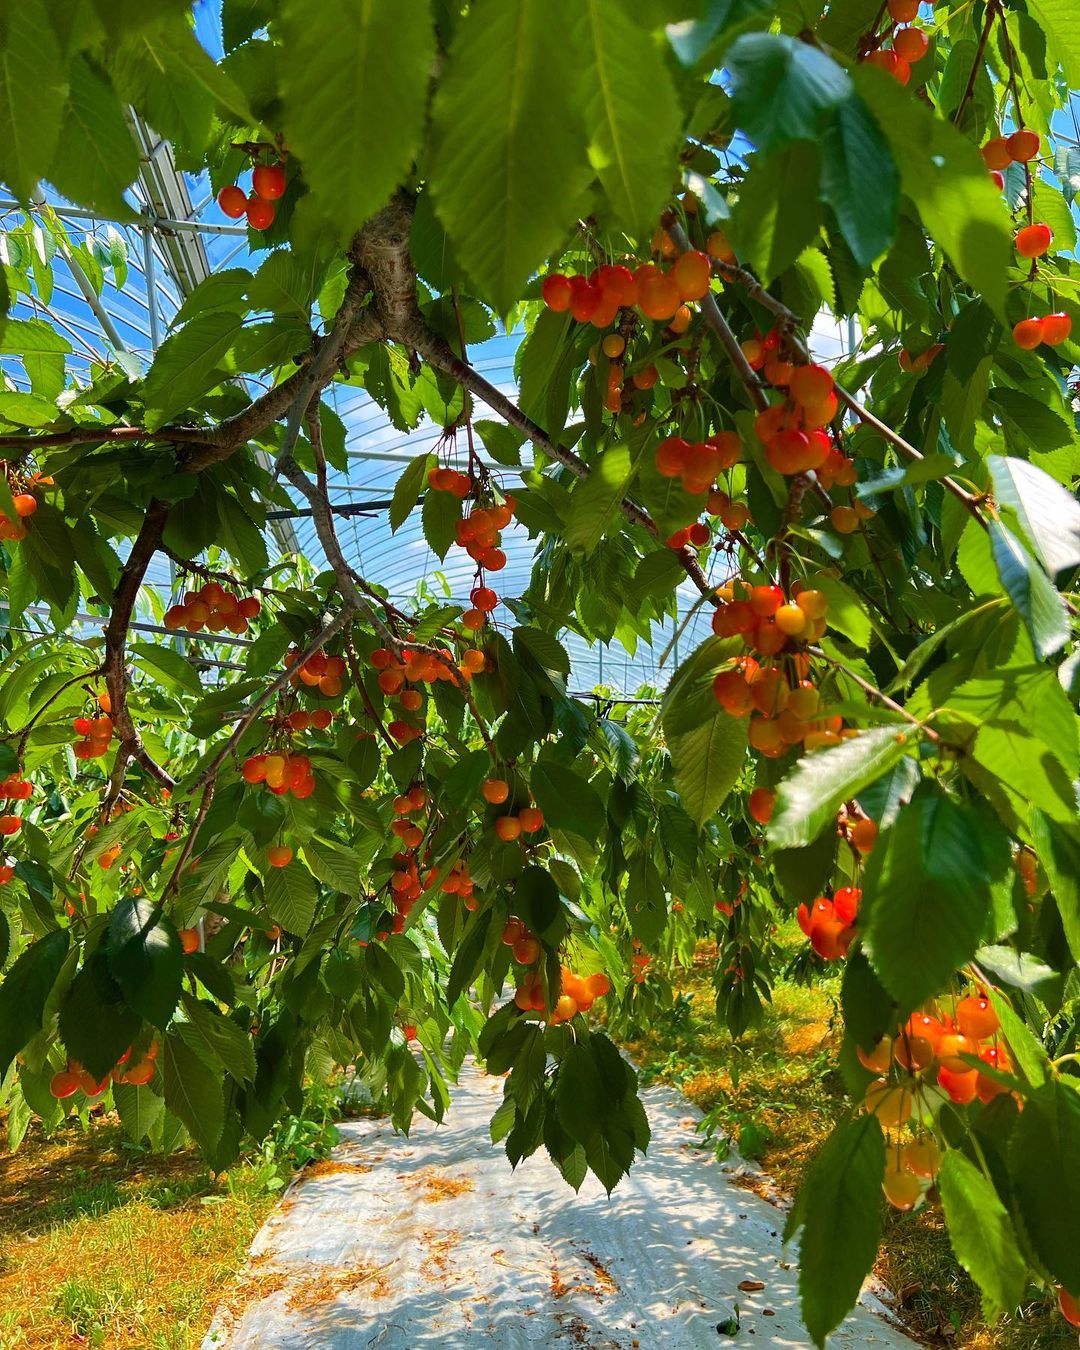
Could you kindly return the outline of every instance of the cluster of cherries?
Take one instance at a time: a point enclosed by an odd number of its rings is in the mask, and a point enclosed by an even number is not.
[[[809,677],[811,666],[809,654],[799,648],[799,643],[820,638],[826,629],[827,599],[823,592],[795,583],[791,600],[785,598],[782,588],[772,584],[749,587],[735,581],[719,589],[723,602],[714,613],[711,627],[719,637],[739,636],[761,658],[785,657],[782,664],[747,655],[732,659],[714,678],[713,693],[725,712],[734,717],[750,716],[748,738],[750,745],[768,757],[779,757],[791,746],[801,742],[808,751],[833,744],[854,731],[844,732],[840,716],[819,718],[820,693]]]
[[[999,1018],[983,990],[956,1000],[950,1016],[934,1003],[916,1012],[890,1036],[883,1037],[868,1051],[858,1048],[858,1056],[866,1070],[879,1076],[866,1088],[864,1107],[878,1118],[885,1130],[900,1131],[911,1122],[917,1093],[928,1083],[934,1083],[959,1106],[978,1100],[986,1104],[1011,1089],[984,1069],[1008,1073],[1012,1067],[1007,1048],[999,1040]],[[911,1144],[901,1146],[896,1165],[885,1174],[885,1195],[896,1209],[911,1210],[921,1203],[941,1161],[936,1141],[930,1140],[916,1147]],[[900,1082],[889,1079],[894,1068],[903,1073]]]
[[[497,817],[494,823],[495,832],[498,838],[505,842],[511,842],[519,838],[523,834],[535,834],[543,828],[544,818],[542,811],[534,805],[527,805],[515,813],[509,812]],[[503,779],[493,778],[485,780],[481,788],[482,795],[489,804],[499,806],[504,804],[510,796],[510,785]]]
[[[760,412],[755,419],[755,431],[763,445],[770,465],[781,474],[792,476],[825,466],[835,445],[825,429],[837,414],[838,403],[833,376],[829,370],[817,364],[796,365],[784,359],[775,348],[772,352],[765,345],[771,336],[762,342],[761,367],[770,383],[785,393],[785,400]],[[748,354],[748,361],[753,367],[755,362]]]
[[[111,699],[106,690],[97,696],[97,703],[102,715],[94,717],[80,716],[73,720],[72,727],[78,739],[72,748],[76,759],[85,760],[102,757],[107,753],[114,734],[114,724],[111,715]]]
[[[611,984],[607,976],[599,971],[584,978],[562,965],[561,970],[560,993],[547,1020],[552,1025],[568,1022],[580,1012],[587,1012],[596,1000],[610,992]],[[534,967],[540,958],[541,944],[520,919],[511,917],[503,931],[502,941],[512,948],[514,960],[521,965]],[[540,970],[530,969],[523,973],[515,989],[514,1002],[520,1011],[545,1013],[547,1009],[547,995]]]
[[[343,656],[329,655],[321,650],[315,652],[290,675],[290,684],[295,688],[305,687],[313,692],[317,691],[324,696],[330,698],[339,696],[343,689],[343,680],[347,667]],[[301,654],[299,648],[291,647],[286,654],[286,665],[293,666]]]
[[[831,899],[820,895],[809,907],[806,903],[800,904],[796,920],[817,954],[827,961],[840,959],[846,956],[856,932],[855,924],[862,898],[861,888],[847,886],[836,889]]]
[[[446,492],[460,500],[467,498],[471,491],[472,484],[468,475],[448,467],[433,467],[428,471],[427,478],[428,487],[436,491]]]
[[[631,964],[633,972],[633,980],[636,985],[640,985],[645,982],[652,959],[650,955],[642,950],[642,945],[638,939],[633,940],[633,952],[631,958]]]
[[[1000,188],[1004,188],[1004,180],[1001,173],[1013,163],[1027,163],[1037,158],[1041,148],[1041,139],[1038,134],[1022,127],[1008,136],[993,137],[982,146],[980,152],[986,166],[995,176],[995,181]]]
[[[0,782],[0,800],[15,801],[26,801],[33,795],[33,784],[19,773],[12,773]]]
[[[104,1095],[112,1082],[136,1086],[146,1086],[154,1077],[159,1049],[157,1042],[152,1040],[140,1059],[133,1062],[131,1047],[126,1051],[103,1079],[97,1080],[76,1061],[69,1057],[66,1069],[55,1074],[50,1081],[50,1093],[55,1099],[64,1100],[81,1091],[88,1100],[93,1101]]]
[[[251,193],[247,193],[237,184],[226,185],[219,190],[217,197],[218,205],[226,216],[236,219],[246,216],[249,227],[257,231],[266,230],[274,220],[276,212],[275,202],[283,196],[287,185],[285,168],[282,164],[255,164],[252,175]]]
[[[901,348],[898,358],[899,367],[906,373],[922,373],[927,369],[944,349],[944,344],[939,342],[932,344],[915,357],[905,348]]]
[[[919,12],[920,0],[889,0],[886,7],[891,22],[888,30],[891,34],[892,48],[877,47],[865,56],[865,60],[880,67],[903,85],[907,85],[911,77],[911,67],[925,57],[929,49],[929,39],[925,31],[912,25]],[[896,29],[895,24],[906,25]]]
[[[640,263],[633,271],[624,264],[604,264],[585,274],[566,275],[552,272],[543,279],[541,294],[547,307],[557,313],[569,311],[577,322],[590,323],[597,328],[609,328],[622,308],[637,308],[649,320],[671,321],[686,302],[701,300],[709,290],[712,272],[711,258],[704,251],[690,250],[678,256],[669,269],[664,270],[655,262]]]
[[[1071,318],[1067,313],[1058,312],[1039,317],[1033,317],[1019,321],[1014,325],[1013,336],[1017,345],[1025,350],[1033,350],[1043,344],[1050,346],[1057,346],[1067,341],[1071,333]]]
[[[291,794],[295,799],[304,799],[312,795],[316,786],[309,756],[302,754],[294,754],[283,748],[276,751],[260,753],[247,757],[241,765],[241,774],[245,782],[252,785],[264,783],[273,795]]]
[[[406,792],[395,797],[393,801],[393,809],[395,816],[391,826],[392,831],[408,849],[416,848],[422,841],[424,832],[421,826],[414,820],[407,818],[421,811],[427,806],[428,794],[425,788],[417,785],[412,787]]]
[[[668,437],[658,445],[655,460],[657,471],[664,477],[680,479],[684,490],[693,495],[707,492],[706,509],[709,514],[718,517],[727,530],[741,530],[751,517],[745,503],[732,501],[728,493],[713,485],[713,479],[735,465],[741,457],[742,445],[736,432],[718,431],[702,442],[690,442],[679,436]],[[697,548],[708,544],[713,534],[710,525],[701,520],[673,532],[666,541],[668,547],[677,550],[687,547]]]
[[[477,649],[470,648],[465,652],[459,665],[455,666],[452,651],[443,648],[440,653],[405,647],[401,658],[388,647],[374,649],[369,659],[371,666],[378,671],[378,688],[388,697],[397,697],[401,710],[406,713],[420,713],[424,707],[424,697],[419,689],[405,687],[444,681],[455,683],[471,679],[473,673],[484,668],[486,657]],[[387,732],[400,746],[423,736],[423,727],[399,717],[388,723]]]
[[[184,630],[190,632],[202,632],[205,628],[215,633],[226,630],[238,635],[246,633],[250,622],[258,616],[261,610],[260,600],[254,596],[238,596],[228,591],[218,581],[209,581],[199,589],[189,592],[183,600],[166,611],[163,620],[164,627],[170,631]]]

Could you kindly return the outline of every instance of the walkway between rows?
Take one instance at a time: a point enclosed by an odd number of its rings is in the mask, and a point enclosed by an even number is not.
[[[781,1248],[782,1212],[733,1181],[733,1168],[697,1146],[692,1107],[670,1090],[652,1087],[644,1095],[655,1142],[609,1199],[591,1176],[576,1196],[541,1152],[512,1172],[501,1148],[490,1143],[488,1125],[503,1084],[470,1066],[464,1071],[445,1124],[437,1127],[419,1116],[411,1138],[396,1136],[388,1120],[347,1121],[332,1159],[304,1173],[255,1239],[249,1270],[219,1313],[203,1350],[417,1350],[427,1347],[515,1350],[543,1346],[612,1350],[691,1350],[717,1346],[802,1347],[811,1345],[799,1318],[794,1254]],[[830,1340],[830,1346],[898,1350],[915,1343],[862,1306]],[[736,1303],[742,1326],[732,1333]]]

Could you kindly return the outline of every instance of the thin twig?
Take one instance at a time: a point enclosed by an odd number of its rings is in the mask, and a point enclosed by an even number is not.
[[[912,725],[918,728],[922,734],[935,743],[940,743],[942,738],[937,732],[925,725],[905,708],[848,667],[844,662],[826,653],[823,649],[812,646],[806,649],[813,656],[825,661],[840,671],[871,697],[899,715]]]

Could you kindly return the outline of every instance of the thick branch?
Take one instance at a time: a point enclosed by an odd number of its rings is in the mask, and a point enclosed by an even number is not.
[[[52,432],[7,434],[0,436],[0,449],[14,449],[32,453],[35,449],[64,447],[82,444],[145,442],[176,443],[202,443],[210,433],[209,429],[187,426],[170,426],[155,432],[149,432],[140,427],[115,426],[104,428],[81,427]]]
[[[110,782],[109,806],[119,794],[127,759],[133,759],[167,788],[173,788],[176,781],[147,753],[127,708],[126,640],[138,593],[150,562],[160,543],[171,508],[168,503],[153,499],[149,506],[115,590],[109,621],[105,629],[105,650],[103,666],[114,725],[120,744],[117,754],[117,764],[126,757]]]

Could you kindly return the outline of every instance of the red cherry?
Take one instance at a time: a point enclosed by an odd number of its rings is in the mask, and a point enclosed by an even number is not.
[[[1059,312],[1045,316],[1042,321],[1043,329],[1043,340],[1047,345],[1056,346],[1067,340],[1071,333],[1071,318],[1067,313]]]
[[[233,184],[224,186],[217,195],[218,204],[223,213],[231,218],[238,219],[244,215],[247,205],[247,197],[243,190],[237,185]]]
[[[1049,250],[1053,237],[1052,232],[1049,226],[1043,223],[1038,223],[1023,227],[1016,233],[1015,242],[1018,253],[1023,257],[1033,259],[1043,256]]]
[[[899,30],[894,36],[893,47],[898,57],[910,64],[915,64],[925,56],[929,47],[929,40],[925,32],[921,28],[907,27]]]
[[[1005,180],[1003,174],[996,170],[991,172],[992,180],[999,191],[1004,191],[1005,185]]]
[[[253,194],[246,201],[246,213],[249,227],[254,230],[262,231],[268,228],[274,220],[275,210],[273,204]]]
[[[1044,340],[1044,321],[1040,318],[1030,318],[1021,321],[1014,325],[1013,334],[1015,343],[1024,350],[1032,350],[1040,345]]]
[[[559,273],[552,273],[544,277],[541,289],[542,297],[547,307],[555,312],[564,312],[570,308],[572,296],[572,286],[569,278]]]
[[[266,201],[274,201],[282,197],[286,188],[286,174],[283,166],[279,164],[272,165],[259,165],[254,168],[252,184],[254,194]]]
[[[1015,132],[1008,137],[1006,143],[1010,156],[1014,162],[1029,162],[1038,156],[1041,146],[1041,141],[1038,134],[1025,128]]]

